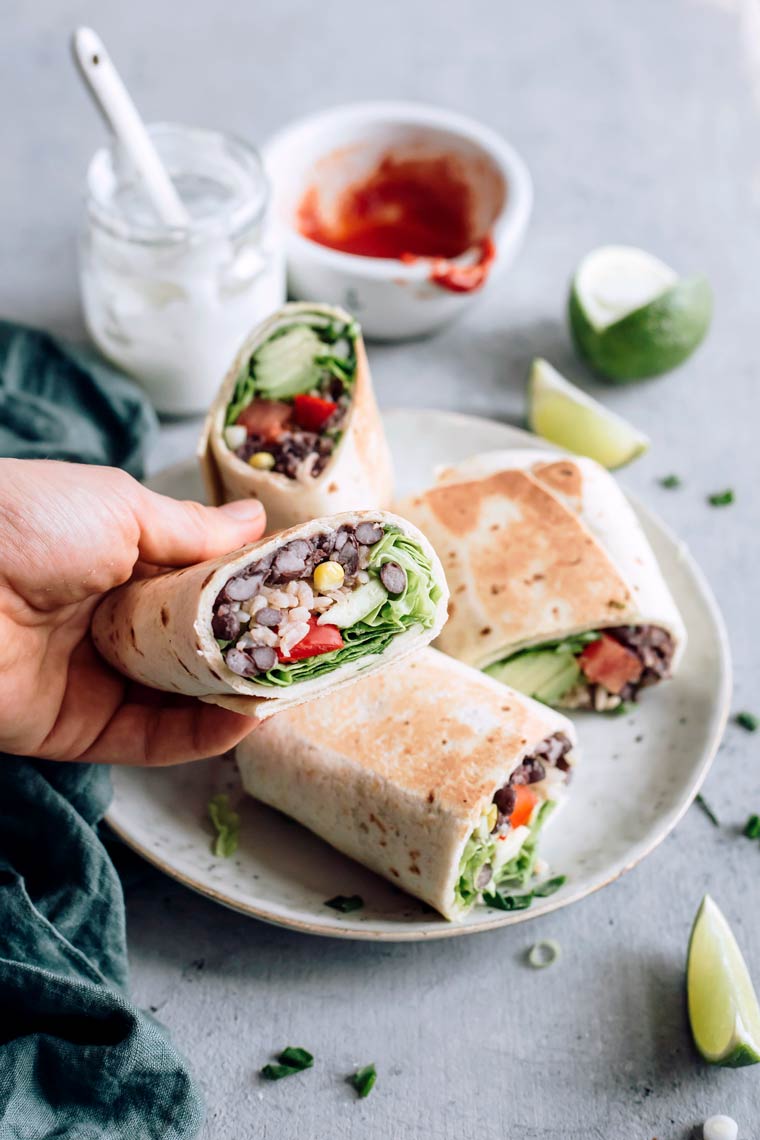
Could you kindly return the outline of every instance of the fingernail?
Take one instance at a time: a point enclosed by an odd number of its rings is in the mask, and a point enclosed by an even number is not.
[[[225,513],[237,521],[244,522],[251,522],[260,518],[264,510],[262,503],[256,499],[247,499],[234,501],[223,505],[220,509]]]

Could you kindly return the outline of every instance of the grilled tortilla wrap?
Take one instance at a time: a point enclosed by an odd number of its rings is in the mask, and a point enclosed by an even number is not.
[[[448,622],[437,643],[440,649],[478,668],[495,667],[524,650],[566,642],[570,657],[578,658],[585,645],[572,639],[594,636],[600,643],[587,657],[610,645],[597,635],[610,628],[631,653],[642,652],[650,663],[632,687],[649,684],[676,668],[686,641],[683,623],[640,524],[614,479],[593,460],[528,449],[484,454],[442,471],[435,486],[398,504],[398,511],[421,527],[436,549],[444,566],[451,593]],[[617,695],[636,696],[629,685],[612,694],[587,690],[579,677],[581,691],[571,692],[568,703],[612,708]],[[555,698],[533,692],[550,703],[563,703],[564,693]],[[632,647],[631,639],[647,645],[643,648]],[[661,645],[663,651],[651,649],[651,640]],[[512,673],[510,683],[523,687]]]
[[[328,305],[298,303],[285,305],[251,333],[235,359],[208,414],[199,445],[198,456],[209,502],[215,505],[240,498],[255,497],[264,502],[270,533],[311,519],[355,508],[385,508],[391,505],[393,480],[390,455],[375,398],[363,340],[357,325],[345,311]],[[326,464],[317,475],[310,474],[310,462],[301,463],[294,478],[278,471],[255,468],[228,446],[225,436],[229,410],[233,406],[239,383],[249,377],[251,360],[260,347],[296,325],[319,330],[336,322],[354,330],[351,342],[353,348],[350,402],[335,433],[337,440]],[[277,375],[268,389],[277,403]]]
[[[428,643],[445,622],[448,593],[442,568],[429,543],[413,525],[387,512],[369,510],[349,512],[304,524],[215,560],[124,585],[108,595],[95,612],[91,631],[97,648],[110,664],[134,680],[158,689],[190,695],[259,719],[341,687],[365,672],[374,672]],[[342,584],[315,585],[336,568]]]
[[[576,734],[567,718],[431,649],[426,650],[317,703],[276,715],[239,744],[236,755],[246,792],[297,820],[338,849],[434,907],[449,920],[462,917],[484,889],[525,884],[533,873],[538,829],[563,789]],[[514,827],[493,801],[509,807],[504,798],[520,803],[511,810]],[[537,750],[545,757],[537,769],[534,757]]]

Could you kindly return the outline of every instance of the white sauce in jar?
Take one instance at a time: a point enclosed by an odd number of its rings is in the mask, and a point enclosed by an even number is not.
[[[192,220],[188,228],[169,228],[159,223],[132,170],[112,147],[96,152],[88,171],[87,225],[81,242],[80,279],[85,318],[90,334],[104,355],[143,384],[158,411],[174,415],[206,411],[244,338],[257,323],[281,305],[285,296],[284,263],[269,216],[269,186],[257,152],[243,141],[212,131],[160,123],[148,128]]]

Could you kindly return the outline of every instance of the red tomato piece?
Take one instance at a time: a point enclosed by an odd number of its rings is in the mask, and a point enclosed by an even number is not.
[[[587,645],[578,660],[585,676],[590,682],[602,684],[611,694],[618,694],[630,682],[638,681],[643,671],[643,665],[638,656],[609,635],[603,634],[599,639]]]
[[[331,401],[306,394],[294,396],[294,413],[297,424],[304,429],[318,433],[337,408],[337,404]]]
[[[517,785],[512,787],[516,797],[515,807],[509,817],[510,827],[515,828],[528,824],[538,799],[538,794],[527,785]]]
[[[309,632],[292,648],[289,656],[284,656],[278,648],[277,653],[279,661],[287,663],[311,657],[342,648],[344,644],[340,630],[337,626],[329,625],[318,625],[316,617],[312,616],[309,620]]]
[[[290,405],[282,402],[262,399],[254,399],[249,405],[240,412],[236,422],[246,428],[248,435],[260,435],[266,443],[274,443],[281,437],[289,425],[293,410]]]

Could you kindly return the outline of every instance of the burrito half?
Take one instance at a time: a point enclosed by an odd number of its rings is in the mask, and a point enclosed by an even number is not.
[[[92,630],[96,646],[109,663],[134,680],[159,689],[191,695],[259,719],[342,686],[361,673],[374,671],[428,643],[442,629],[448,595],[440,562],[426,539],[413,525],[389,513],[374,510],[352,512],[310,522],[215,560],[128,584],[108,594],[95,613]]]
[[[440,649],[553,706],[607,711],[637,697],[640,690],[673,675],[687,638],[681,617],[638,520],[614,479],[593,460],[537,450],[517,450],[480,455],[441,472],[436,486],[401,503],[397,510],[425,530],[443,562],[451,593],[448,623],[436,644]]]
[[[564,790],[573,760],[575,737],[572,724],[560,714],[429,648],[419,654],[306,708],[293,709],[268,721],[238,745],[237,758],[246,792],[297,820],[341,851],[432,906],[448,919],[460,919],[485,891],[526,887],[535,872],[538,834]]]
[[[392,472],[390,456],[376,403],[359,324],[343,310],[319,304],[288,304],[252,332],[236,358],[207,417],[198,452],[209,501],[216,505],[238,498],[257,497],[265,504],[270,532],[342,510],[391,506]]]

